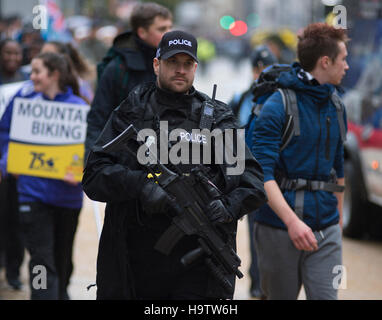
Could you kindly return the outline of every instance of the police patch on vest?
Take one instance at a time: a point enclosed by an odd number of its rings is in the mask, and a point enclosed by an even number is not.
[[[182,132],[181,131],[180,136],[181,141],[184,141],[199,144],[207,144],[207,136],[204,134],[194,132],[188,133],[190,132]]]
[[[171,163],[175,165],[180,164],[221,164],[225,163],[233,166],[227,167],[227,175],[239,175],[243,173],[245,168],[245,149],[244,130],[240,129],[236,130],[230,129],[221,130],[217,128],[212,131],[205,129],[194,129],[190,132],[183,129],[175,129],[168,132],[168,121],[160,121],[159,135],[152,129],[143,129],[138,132],[137,140],[143,142],[137,152],[137,158],[138,162],[144,165],[149,164],[156,164],[157,158],[163,164]]]

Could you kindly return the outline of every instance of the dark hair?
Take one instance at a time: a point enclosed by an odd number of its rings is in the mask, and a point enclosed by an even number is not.
[[[299,40],[297,50],[297,55],[303,69],[309,72],[315,68],[317,62],[320,57],[327,56],[334,61],[339,53],[339,48],[338,43],[343,42],[346,44],[349,40],[345,29],[338,29],[325,23],[315,23],[309,25],[303,30],[303,34],[297,37]]]
[[[5,45],[9,43],[15,43],[20,47],[20,51],[22,51],[22,48],[20,44],[16,40],[9,38],[7,38],[0,41],[0,53],[1,53]]]
[[[269,48],[265,45],[261,45],[261,46],[256,47],[253,51],[250,56],[251,64],[253,68],[263,68],[268,66],[277,62],[276,58]]]
[[[33,59],[41,59],[45,67],[48,69],[49,73],[53,72],[56,70],[60,73],[58,84],[61,91],[66,91],[68,86],[72,88],[74,94],[80,96],[79,89],[79,85],[77,79],[73,73],[71,69],[72,68],[70,63],[65,55],[49,52],[44,52],[46,53],[41,53]]]
[[[89,77],[92,71],[88,63],[84,58],[78,51],[71,43],[66,43],[55,41],[50,41],[45,43],[46,44],[50,44],[54,45],[59,53],[65,55],[69,58],[72,65],[72,69],[74,69],[77,74],[82,78],[86,78]]]
[[[135,5],[132,11],[130,22],[131,27],[134,33],[137,33],[138,27],[142,27],[146,29],[151,25],[156,17],[159,16],[165,19],[172,19],[172,15],[169,9],[156,3],[149,2],[147,3],[142,3]]]

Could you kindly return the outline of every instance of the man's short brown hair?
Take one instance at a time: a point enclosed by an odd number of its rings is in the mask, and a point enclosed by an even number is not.
[[[130,24],[132,29],[134,33],[137,33],[138,27],[142,27],[146,29],[151,25],[156,17],[159,16],[163,18],[172,20],[172,14],[169,9],[156,3],[149,2],[145,3],[141,3],[134,6],[131,16],[130,20]]]
[[[317,62],[320,57],[327,56],[334,61],[339,53],[339,49],[338,42],[342,42],[347,43],[349,40],[345,29],[338,29],[325,23],[314,23],[309,25],[303,30],[303,34],[297,37],[299,40],[297,50],[297,55],[303,69],[309,72],[315,68]]]

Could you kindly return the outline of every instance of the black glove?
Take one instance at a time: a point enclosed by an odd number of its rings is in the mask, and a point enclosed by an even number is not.
[[[139,197],[143,207],[144,211],[150,215],[158,213],[166,213],[170,206],[170,198],[166,192],[156,183],[153,181],[147,181],[143,186]]]
[[[221,200],[214,200],[210,202],[210,203],[207,207],[207,209],[208,215],[212,223],[227,223],[232,222],[233,218],[232,214],[228,211]]]

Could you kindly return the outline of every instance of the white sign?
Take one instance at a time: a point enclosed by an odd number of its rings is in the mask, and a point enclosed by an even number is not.
[[[347,11],[345,6],[341,5],[338,5],[333,8],[333,12],[335,15],[334,22],[333,24],[335,28],[340,29],[347,29]]]
[[[79,144],[85,142],[86,132],[86,122],[87,114],[90,108],[88,105],[83,105],[60,102],[49,101],[37,99],[30,99],[16,98],[14,102],[10,135],[11,140],[42,145],[62,145]]]
[[[32,24],[33,24],[33,28],[37,30],[43,29],[46,30],[48,25],[48,14],[46,6],[42,5],[37,5],[35,6],[34,6],[32,11],[35,16],[34,16]]]
[[[25,82],[26,81],[21,81],[23,82],[18,82],[9,84],[5,84],[0,86],[0,120],[6,108],[10,101],[17,92],[22,86]]]

